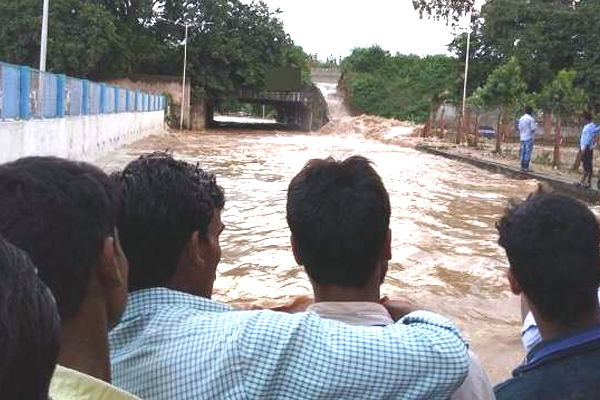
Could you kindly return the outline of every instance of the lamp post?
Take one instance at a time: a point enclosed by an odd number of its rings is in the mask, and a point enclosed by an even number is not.
[[[187,23],[183,23],[178,21],[173,21],[160,17],[156,18],[158,19],[175,25],[181,26],[185,28],[184,49],[183,73],[182,76],[182,94],[181,98],[180,119],[180,130],[183,130],[184,111],[185,97],[186,75],[187,57],[187,53],[188,31],[189,26]]]
[[[182,81],[182,101],[180,115],[180,129],[182,132],[183,128],[184,109],[185,99],[185,94],[186,76],[187,54],[188,31],[188,25],[186,22],[185,27],[184,52],[183,76]]]
[[[468,19],[469,23],[467,35],[467,42],[465,60],[464,83],[463,91],[462,114],[462,123],[464,126],[464,122],[466,107],[466,101],[468,82],[469,63],[470,59],[470,50],[471,34],[471,30],[472,12],[471,12]]]
[[[40,64],[39,68],[43,73],[46,69],[47,42],[48,24],[49,0],[44,0],[43,5],[42,27],[41,36],[40,60]]]

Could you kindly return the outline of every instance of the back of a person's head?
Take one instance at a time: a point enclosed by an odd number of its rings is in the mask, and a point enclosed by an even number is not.
[[[298,255],[310,278],[319,285],[334,285],[350,287],[364,287],[373,275],[378,262],[382,255],[390,221],[390,205],[389,196],[379,176],[372,166],[370,161],[360,156],[353,156],[341,162],[332,158],[311,160],[290,183],[287,198],[287,221],[297,246]]]
[[[532,107],[531,106],[527,106],[526,108],[525,106],[525,114],[532,115],[533,115],[533,111],[534,112]]]
[[[587,111],[583,113],[583,117],[584,121],[589,122],[593,121],[593,116],[589,111],[588,113]]]
[[[48,400],[48,391],[59,353],[60,322],[56,305],[50,291],[36,275],[36,269],[26,254],[0,237],[0,377],[1,399],[19,399]]]
[[[127,165],[125,169],[113,177],[120,183],[121,195],[121,205],[118,220],[118,225],[122,246],[128,258],[130,267],[129,284],[130,291],[165,286],[176,271],[179,258],[193,233],[197,231],[201,237],[205,236],[216,209],[222,210],[225,202],[223,189],[217,185],[214,174],[204,171],[197,166],[186,162],[176,160],[167,153],[154,153],[143,156]]]
[[[0,233],[8,240],[28,253],[39,270],[39,275],[55,296],[62,321],[66,322],[76,316],[87,295],[92,271],[97,265],[106,238],[114,235],[117,201],[114,185],[105,173],[90,164],[49,157],[28,157],[0,166]]]
[[[600,227],[594,215],[586,205],[572,198],[562,195],[550,193],[536,193],[522,203],[512,205],[498,223],[499,243],[506,251],[512,273],[531,303],[545,319],[565,326],[577,320],[597,306],[597,289],[600,283]]]

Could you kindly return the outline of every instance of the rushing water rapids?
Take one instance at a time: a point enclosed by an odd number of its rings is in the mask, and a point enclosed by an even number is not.
[[[108,170],[117,169],[142,152],[170,149],[176,156],[201,165],[217,175],[218,183],[225,188],[227,201],[223,216],[226,227],[221,240],[223,255],[218,271],[215,299],[242,306],[279,304],[297,295],[310,293],[310,286],[304,272],[295,263],[290,250],[289,233],[285,219],[286,189],[291,179],[310,158],[332,156],[339,158],[361,153],[373,161],[389,192],[392,206],[393,256],[382,294],[407,297],[429,309],[449,316],[460,326],[495,382],[506,377],[523,356],[519,340],[519,301],[509,291],[505,275],[507,264],[504,254],[497,244],[497,234],[494,225],[510,196],[523,196],[534,188],[534,182],[513,180],[452,161],[421,153],[409,147],[385,144],[357,136],[331,136],[265,132],[213,132],[207,133],[151,137],[112,153],[96,162]]]

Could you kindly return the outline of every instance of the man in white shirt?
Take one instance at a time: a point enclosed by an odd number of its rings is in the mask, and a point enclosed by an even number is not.
[[[518,128],[520,133],[521,149],[520,153],[521,167],[521,171],[530,172],[529,166],[533,151],[534,139],[536,125],[532,107],[525,107],[525,114],[519,119]]]
[[[389,196],[379,176],[366,158],[355,156],[342,161],[331,159],[310,161],[292,181],[288,189],[287,220],[292,234],[291,239],[292,250],[299,265],[303,265],[313,287],[315,304],[307,308],[322,318],[340,321],[354,326],[377,327],[388,326],[403,315],[419,309],[407,301],[391,301],[380,298],[380,286],[385,279],[391,254],[391,233],[389,226],[391,210]],[[495,399],[490,381],[475,355],[471,351],[469,372],[465,380],[451,398],[456,400],[475,399]]]

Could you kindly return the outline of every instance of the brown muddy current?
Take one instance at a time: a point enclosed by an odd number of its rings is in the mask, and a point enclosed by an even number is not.
[[[295,264],[290,250],[289,233],[285,219],[286,188],[291,179],[309,159],[330,156],[343,158],[360,153],[373,161],[389,192],[392,206],[393,256],[382,295],[408,297],[425,308],[448,316],[458,324],[481,359],[494,382],[504,379],[524,356],[519,339],[519,300],[510,293],[505,276],[507,261],[497,242],[495,224],[510,196],[523,196],[534,188],[535,182],[513,180],[456,162],[418,152],[409,146],[385,144],[359,136],[332,136],[269,132],[213,131],[206,133],[150,137],[116,151],[96,162],[110,172],[123,166],[142,152],[170,149],[177,156],[216,173],[219,184],[225,188],[227,201],[222,217],[226,227],[221,239],[223,255],[218,271],[214,299],[244,307],[255,305],[268,306],[281,303],[295,296],[310,293],[310,285],[303,270]]]

